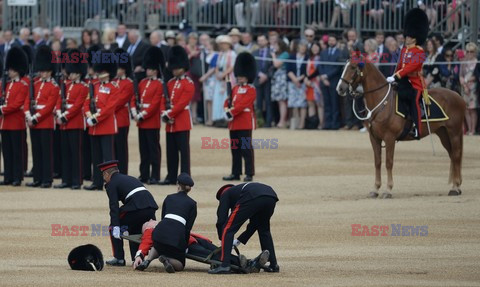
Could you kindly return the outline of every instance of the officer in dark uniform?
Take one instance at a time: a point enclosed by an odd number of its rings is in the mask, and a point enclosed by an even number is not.
[[[129,156],[128,151],[128,138],[130,122],[129,104],[134,95],[134,87],[132,78],[133,76],[130,56],[129,56],[125,50],[120,48],[115,50],[115,55],[127,55],[127,61],[123,63],[121,60],[118,64],[117,77],[116,75],[115,81],[117,81],[120,91],[120,96],[117,100],[117,105],[115,113],[118,127],[118,132],[115,136],[115,152],[116,158],[119,162],[119,169],[121,173],[128,174],[128,160]]]
[[[197,215],[197,203],[187,195],[194,183],[189,175],[185,173],[181,173],[177,178],[178,182],[178,192],[167,196],[164,201],[162,207],[162,219],[155,228],[152,235],[154,246],[160,256],[159,259],[164,265],[165,269],[168,273],[172,273],[183,270],[185,265],[186,251],[190,237],[190,233]]]
[[[77,63],[66,63],[65,68],[68,80],[64,80],[65,95],[57,101],[56,113],[57,123],[60,125],[62,146],[61,145],[62,161],[62,183],[54,186],[54,188],[70,188],[76,190],[80,189],[83,182],[82,157],[82,149],[85,126],[86,126],[83,111],[83,105],[88,95],[88,85],[82,80],[87,72],[87,64],[80,61]],[[76,49],[70,49],[68,53],[70,58],[74,55],[80,55],[80,50]]]
[[[98,164],[98,168],[102,171],[107,194],[109,199],[110,215],[110,234],[114,258],[106,262],[110,266],[125,266],[123,243],[121,239],[121,235],[125,230],[130,234],[137,234],[141,233],[143,224],[151,219],[156,219],[155,214],[158,206],[150,192],[136,178],[119,173],[118,166],[118,161],[114,160]],[[135,254],[140,244],[129,242],[132,262],[134,260]],[[121,201],[124,205],[119,208],[118,201]]]
[[[278,197],[272,187],[261,183],[250,182],[234,186],[230,184],[222,187],[217,192],[216,197],[219,201],[219,205],[217,211],[217,221],[216,225],[218,236],[221,241],[222,245],[221,255],[222,265],[208,272],[211,274],[225,274],[230,273],[230,255],[234,242],[234,235],[247,220],[250,220],[246,231],[240,235],[235,243],[240,242],[245,244],[256,230],[259,235],[261,250],[268,250],[270,254],[269,258],[270,266],[265,268],[265,271],[274,272],[278,272],[279,268],[277,264],[273,241],[270,231],[270,219],[273,214]],[[229,209],[231,212],[229,216]]]
[[[51,62],[52,52],[49,46],[40,46],[37,50],[34,61],[35,65],[35,70],[39,72],[41,78],[34,83],[34,93],[31,99],[27,96],[24,107],[25,116],[30,129],[33,164],[33,182],[26,184],[30,187],[38,187],[47,188],[51,187],[53,179],[52,177],[53,173],[53,133],[55,125],[54,116],[54,109],[59,97],[60,89],[56,82],[52,79],[52,74],[55,68],[54,63]]]
[[[27,57],[22,49],[18,47],[13,47],[7,52],[6,63],[6,69],[8,72],[9,81],[6,85],[5,93],[2,97],[2,101],[0,107],[0,128],[2,139],[2,148],[4,163],[4,180],[0,185],[7,185],[20,186],[23,179],[24,171],[24,151],[26,127],[25,116],[23,110],[25,99],[28,95],[28,83],[22,79],[28,71],[28,61]]]
[[[245,176],[244,181],[248,182],[253,180],[254,170],[254,150],[252,144],[252,131],[256,126],[256,120],[254,106],[256,95],[256,89],[252,84],[256,77],[256,64],[255,59],[250,53],[244,52],[238,55],[235,62],[234,69],[234,73],[237,79],[238,84],[232,89],[232,95],[224,102],[225,114],[225,118],[227,119],[230,132],[232,160],[232,170],[230,175],[223,177],[223,180],[239,180],[242,172],[242,156],[245,161]]]
[[[182,173],[190,174],[190,160],[189,137],[192,126],[192,121],[189,104],[194,96],[195,88],[193,81],[189,77],[185,75],[189,68],[189,63],[188,56],[184,48],[180,46],[174,46],[169,50],[168,63],[168,69],[172,71],[174,78],[170,79],[167,85],[168,87],[169,95],[166,95],[167,99],[166,108],[167,110],[162,113],[162,119],[166,124],[167,165],[169,171],[165,179],[161,184],[163,185],[176,184],[177,178],[180,153],[180,169]]]

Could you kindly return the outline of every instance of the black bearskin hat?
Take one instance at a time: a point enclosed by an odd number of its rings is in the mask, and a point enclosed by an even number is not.
[[[420,46],[424,44],[427,38],[429,30],[429,23],[428,18],[425,12],[418,8],[414,8],[409,10],[406,15],[404,21],[404,36],[408,36],[416,39],[416,44]]]
[[[125,50],[121,48],[117,48],[114,52],[115,54],[120,56],[120,59],[118,64],[118,68],[124,69],[127,77],[131,77],[132,75],[132,64],[130,56]],[[126,55],[127,61],[123,63],[122,62],[124,59]]]
[[[6,70],[7,70],[11,69],[16,71],[20,74],[20,78],[21,77],[28,73],[28,67],[29,65],[27,56],[22,48],[18,47],[12,47],[8,52],[6,59]]]
[[[81,56],[81,51],[77,49],[72,49],[68,50],[68,57],[70,61],[66,62],[65,67],[66,73],[68,74],[72,73],[81,74],[81,78],[82,78],[86,75],[87,71],[87,63],[82,63],[83,58]],[[72,60],[75,60],[76,63],[73,63]],[[76,60],[77,58],[78,56],[78,61]]]
[[[168,67],[170,71],[183,68],[186,71],[188,71],[190,66],[188,56],[184,48],[180,46],[177,45],[172,47],[169,51],[168,60]]]
[[[34,52],[31,46],[27,45],[24,45],[21,47],[27,57],[29,66],[32,65],[34,57]]]
[[[237,56],[234,67],[234,73],[236,77],[245,77],[248,79],[248,83],[253,83],[256,77],[256,63],[255,59],[250,53],[246,52],[242,52]]]
[[[97,73],[106,72],[110,75],[109,76],[110,80],[114,78],[116,76],[117,70],[117,65],[118,63],[114,56],[112,52],[107,50],[102,50],[99,55],[95,57],[92,59],[94,71]]]
[[[34,60],[34,70],[37,71],[52,71],[52,73],[55,69],[55,65],[52,60],[52,51],[50,47],[45,45],[42,45],[37,49]]]
[[[96,45],[94,45],[87,49],[88,57],[88,67],[93,67],[92,59],[94,58],[93,54],[101,50],[100,46]]]
[[[146,51],[143,58],[143,61],[142,65],[144,69],[161,70],[163,73],[163,71],[165,67],[165,59],[162,50],[158,47],[154,46],[150,46]]]
[[[93,271],[101,271],[104,266],[103,256],[99,248],[91,244],[86,245],[78,246],[71,251],[68,256],[68,262],[72,270]]]

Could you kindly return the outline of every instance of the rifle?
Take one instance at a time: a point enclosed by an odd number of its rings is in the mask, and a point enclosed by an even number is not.
[[[230,80],[230,76],[228,75],[227,74],[226,81],[226,88],[228,100],[228,108],[230,109],[232,106],[233,99],[232,94],[232,85]]]
[[[141,109],[141,102],[138,85],[138,81],[136,78],[134,71],[133,63],[134,62],[130,61],[132,69],[131,74],[132,74],[133,86],[134,90],[135,102],[137,114],[140,113]]]
[[[166,80],[163,74],[161,67],[159,67],[159,72],[160,76],[162,79],[164,94],[166,101],[166,110],[170,110],[171,108],[171,103],[169,95],[169,93]],[[166,123],[172,124],[174,123],[174,119],[170,119],[165,115],[166,116],[162,116],[162,121]]]
[[[97,108],[95,103],[94,92],[94,87],[92,83],[90,81],[89,85],[89,89],[90,103],[90,111],[92,115],[96,114],[97,112]]]
[[[32,65],[30,65],[29,68],[29,94],[30,102],[29,109],[31,116],[34,116],[36,113],[36,105],[34,87],[34,80],[32,68]]]
[[[57,72],[55,77],[56,79],[57,84],[60,86],[61,98],[61,113],[64,113],[66,110],[66,89],[64,81],[64,76],[61,70]]]
[[[8,79],[8,71],[5,71],[5,65],[4,67],[2,77],[1,95],[0,96],[0,105],[4,105],[5,104],[6,88],[7,83]]]

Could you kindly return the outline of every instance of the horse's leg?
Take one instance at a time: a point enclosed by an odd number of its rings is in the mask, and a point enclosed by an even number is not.
[[[446,127],[441,127],[435,132],[440,139],[443,146],[447,151],[449,155],[451,161],[450,166],[449,179],[448,183],[452,183],[453,179],[453,170],[454,164],[452,156],[452,148],[449,135],[448,134]]]
[[[381,160],[382,162],[381,153],[381,142],[383,142],[379,139],[374,138],[370,132],[370,139],[374,153],[375,175],[375,181],[374,190],[369,193],[369,198],[374,198],[378,197],[378,192],[381,186]]]
[[[453,130],[449,130],[449,137],[451,145],[451,153],[452,175],[453,185],[448,195],[460,195],[461,193],[460,187],[462,183],[461,167],[462,163],[463,149],[463,134],[461,129],[455,130],[451,129]]]
[[[386,151],[386,158],[387,180],[387,190],[386,192],[382,194],[382,198],[392,198],[393,178],[393,162],[394,158],[395,142],[395,138],[393,137],[388,137],[383,141],[385,141]]]

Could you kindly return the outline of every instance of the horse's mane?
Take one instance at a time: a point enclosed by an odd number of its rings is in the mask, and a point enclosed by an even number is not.
[[[372,63],[368,61],[365,61],[365,65],[364,69],[368,67],[370,68],[369,71],[371,71],[375,73],[385,82],[386,82],[386,78],[385,77],[376,66]]]

